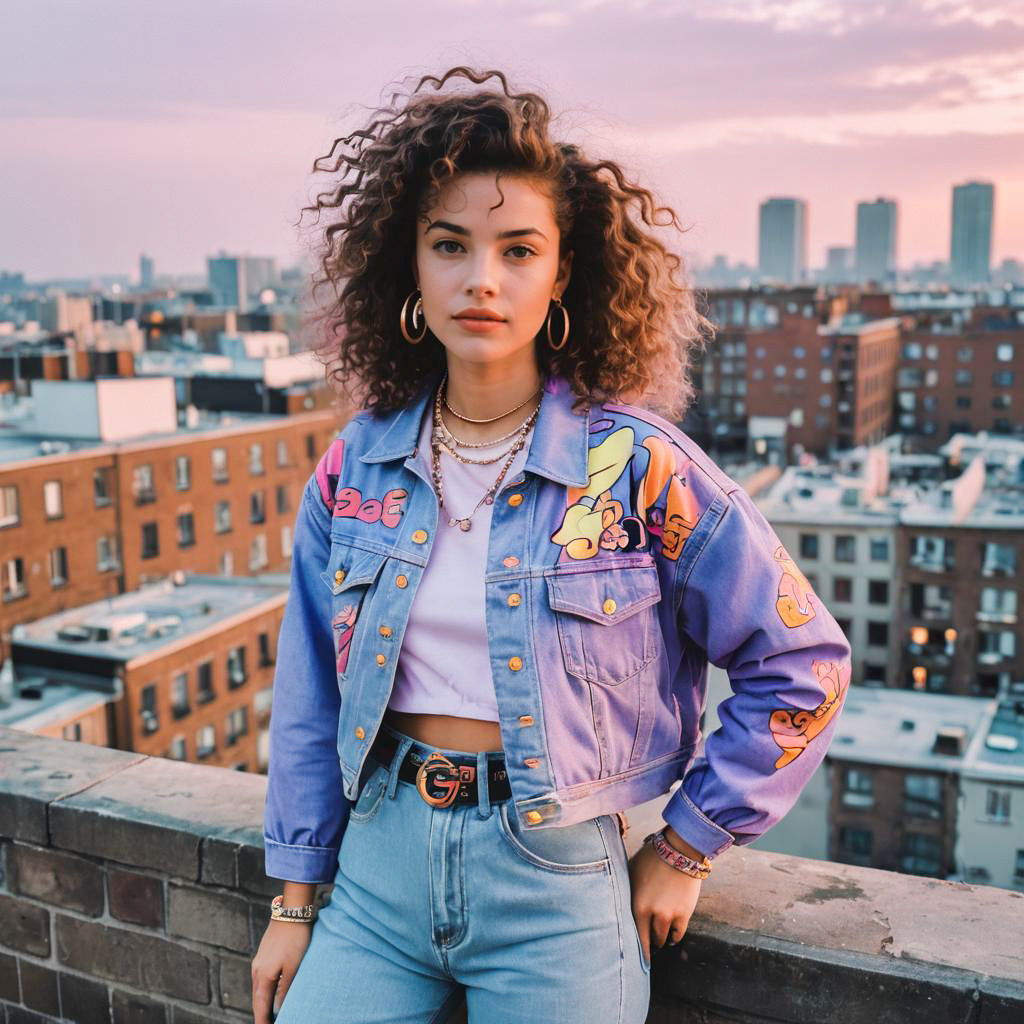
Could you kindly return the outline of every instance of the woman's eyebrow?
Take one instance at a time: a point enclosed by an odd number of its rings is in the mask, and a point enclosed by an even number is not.
[[[453,233],[467,236],[472,233],[466,228],[444,220],[437,220],[430,223],[426,230],[428,232],[433,228],[444,229]],[[546,236],[536,228],[529,227],[520,229],[514,229],[501,232],[496,236],[500,239],[535,234],[547,240]]]

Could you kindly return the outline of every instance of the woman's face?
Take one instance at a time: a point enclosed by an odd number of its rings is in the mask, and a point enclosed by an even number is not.
[[[543,326],[553,297],[561,295],[568,283],[572,254],[560,263],[558,257],[560,236],[550,198],[528,178],[504,175],[499,193],[494,173],[463,173],[449,182],[418,224],[414,267],[428,327],[446,349],[449,362],[518,366],[521,361],[534,361],[533,340]],[[500,322],[475,320],[460,314],[470,307],[487,310],[499,317]],[[555,339],[561,338],[562,317],[554,318]]]

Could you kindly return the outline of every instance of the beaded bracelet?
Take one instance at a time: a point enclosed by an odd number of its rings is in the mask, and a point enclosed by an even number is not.
[[[271,920],[281,920],[305,923],[315,919],[315,904],[308,904],[302,907],[283,908],[283,894],[279,894],[271,901]]]
[[[706,879],[710,873],[712,865],[710,859],[705,855],[702,861],[698,861],[675,849],[666,839],[664,829],[644,837],[644,843],[651,843],[660,858],[674,868],[693,877],[700,879]]]

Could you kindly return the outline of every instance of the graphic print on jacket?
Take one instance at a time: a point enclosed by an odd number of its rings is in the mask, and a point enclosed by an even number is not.
[[[647,454],[647,463],[634,482],[635,433],[632,427],[622,426],[590,448],[588,454],[588,484],[585,488],[567,487],[568,507],[561,524],[551,536],[552,542],[562,547],[567,558],[580,560],[594,557],[601,550],[630,551],[648,547],[649,534],[659,538],[662,555],[672,560],[677,559],[699,516],[694,497],[686,488],[686,471],[689,461],[680,450],[652,434],[641,443]],[[622,502],[612,497],[612,489],[628,473],[628,515]],[[591,435],[602,433],[614,426],[614,421],[604,417],[591,424]],[[667,483],[668,490],[663,507],[651,508],[658,500]]]

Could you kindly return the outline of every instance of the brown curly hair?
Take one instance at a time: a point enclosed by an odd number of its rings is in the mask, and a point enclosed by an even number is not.
[[[359,405],[383,412],[401,407],[419,391],[426,376],[446,366],[444,347],[430,331],[419,345],[410,345],[402,337],[398,320],[404,301],[416,285],[411,265],[417,222],[444,185],[459,173],[488,171],[531,178],[546,187],[561,235],[559,259],[573,251],[572,274],[562,298],[573,328],[563,349],[551,351],[542,330],[535,341],[540,373],[565,377],[576,395],[590,401],[632,401],[679,421],[692,401],[691,356],[715,331],[687,283],[680,256],[668,251],[643,225],[658,225],[658,213],[669,213],[668,223],[683,231],[672,208],[657,206],[650,191],[630,181],[614,161],[589,159],[576,145],[551,139],[549,105],[535,92],[510,93],[504,73],[457,66],[438,77],[426,74],[407,97],[396,91],[367,126],[335,140],[329,153],[314,160],[313,173],[323,171],[337,178],[304,212],[341,211],[320,237],[305,328],[313,326],[314,350],[326,367],[326,376]],[[428,83],[438,94],[450,79],[464,78],[478,86],[494,76],[503,90],[477,89],[440,95],[416,94]],[[320,306],[316,295],[330,285],[331,301]],[[629,215],[635,200],[642,225]]]

